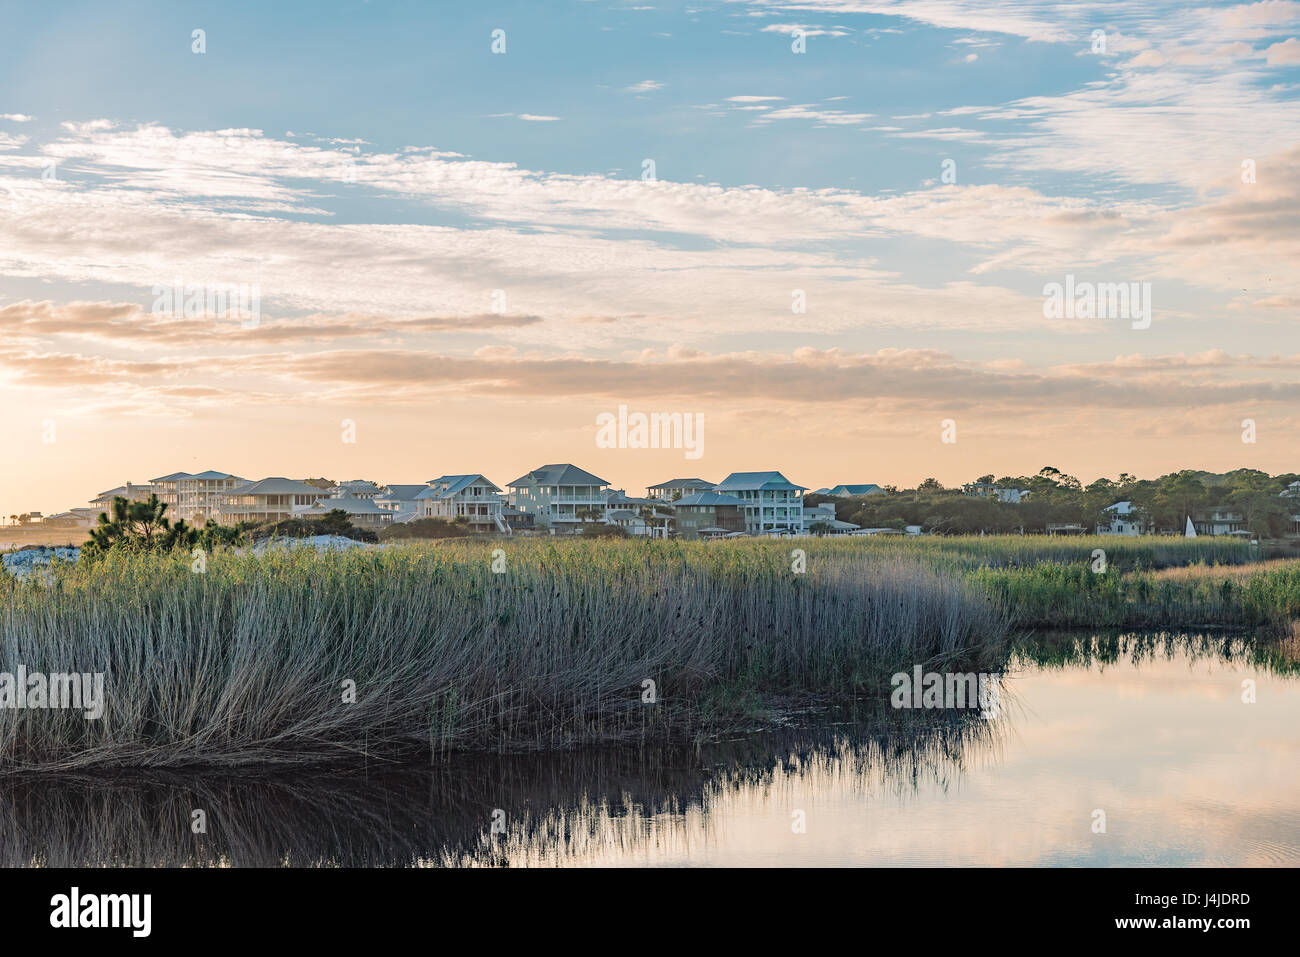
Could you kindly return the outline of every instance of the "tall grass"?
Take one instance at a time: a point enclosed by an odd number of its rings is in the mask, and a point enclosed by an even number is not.
[[[833,549],[866,550],[869,554],[919,560],[938,568],[960,572],[976,568],[1021,568],[1044,564],[1089,564],[1094,549],[1104,550],[1109,569],[1122,572],[1159,569],[1191,565],[1236,565],[1256,561],[1260,556],[1259,547],[1243,541],[1221,537],[1186,538],[1169,536],[1042,536],[996,535],[992,536],[856,536],[826,541],[822,547]]]
[[[1290,635],[1293,621],[1300,616],[1300,563],[1263,564],[1240,570],[1221,566],[1192,566],[1172,572],[1119,572],[1110,567],[1104,574],[1094,573],[1088,564],[1065,565],[1045,563],[1027,568],[1009,569],[980,568],[967,573],[967,578],[1011,611],[1016,625],[1038,628],[1088,627],[1192,630],[1209,627],[1257,630],[1276,637]]]
[[[291,763],[475,749],[543,748],[631,737],[687,737],[735,717],[738,704],[761,692],[875,693],[887,688],[889,674],[916,664],[996,671],[1007,629],[1004,610],[970,584],[887,549],[806,546],[807,571],[794,573],[791,544],[759,541],[711,543],[528,540],[505,544],[505,573],[493,573],[492,543],[452,542],[325,554],[303,549],[257,556],[221,550],[208,557],[205,574],[194,573],[185,554],[112,554],[0,587],[0,671],[104,672],[108,708],[99,722],[74,711],[0,709],[0,769]],[[642,702],[647,680],[654,682],[655,704]],[[355,682],[355,703],[343,701],[348,682]]]

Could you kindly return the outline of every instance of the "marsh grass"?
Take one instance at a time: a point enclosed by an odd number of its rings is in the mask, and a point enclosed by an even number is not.
[[[892,673],[915,665],[996,671],[1008,625],[1004,608],[970,583],[888,549],[756,541],[713,543],[525,540],[506,544],[460,541],[333,553],[300,549],[256,555],[219,550],[208,557],[206,574],[192,573],[188,554],[115,554],[54,568],[50,577],[0,585],[0,670],[104,672],[107,703],[103,719],[89,722],[77,711],[0,709],[0,770],[265,765],[437,755],[458,749],[562,748],[595,741],[687,738],[750,716],[761,693],[880,694]],[[792,572],[792,547],[808,549],[807,573]],[[491,549],[505,548],[507,572],[493,574]],[[644,681],[655,682],[656,704],[642,703]],[[356,701],[342,700],[348,681],[356,683]]]
[[[1012,611],[1017,626],[1040,628],[1071,627],[1194,630],[1202,628],[1249,629],[1277,639],[1291,634],[1293,621],[1300,616],[1300,564],[1288,561],[1240,566],[1191,566],[1157,572],[1139,571],[1124,573],[1111,569],[1102,575],[1092,572],[1088,564],[1045,564],[1015,569],[980,568],[968,573],[968,579]]]

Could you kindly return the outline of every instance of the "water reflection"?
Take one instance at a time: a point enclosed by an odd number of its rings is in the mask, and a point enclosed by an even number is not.
[[[801,726],[683,749],[607,749],[556,755],[460,758],[435,767],[351,770],[258,780],[225,776],[0,778],[0,865],[222,865],[245,866],[635,865],[1296,864],[1300,859],[1300,688],[1286,655],[1234,640],[1177,636],[1114,636],[1092,639],[1059,638],[1019,649],[998,721],[870,708]],[[207,834],[192,834],[192,811],[206,813]],[[1244,679],[1255,681],[1255,704],[1242,702]],[[1107,832],[1093,833],[1095,810],[1106,811]],[[497,810],[503,833],[491,833]]]

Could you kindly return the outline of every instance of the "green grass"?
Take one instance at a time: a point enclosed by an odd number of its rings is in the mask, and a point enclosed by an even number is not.
[[[1007,632],[1005,612],[970,584],[920,563],[870,549],[756,541],[716,543],[533,540],[505,544],[506,572],[492,572],[494,542],[451,542],[323,554],[303,549],[257,556],[224,551],[208,556],[206,574],[192,573],[188,554],[115,554],[57,569],[51,584],[38,577],[0,587],[0,670],[104,672],[108,704],[103,720],[87,721],[76,711],[0,709],[0,764],[4,769],[260,764],[440,753],[450,749],[549,748],[635,737],[678,738],[752,716],[756,693],[876,694],[888,687],[888,675],[916,664],[994,671]],[[809,550],[806,574],[791,571],[795,546]],[[656,704],[641,702],[646,680],[655,682]],[[356,703],[342,701],[347,681],[356,682]]]
[[[438,755],[454,750],[548,749],[619,740],[688,740],[731,726],[752,726],[774,698],[875,696],[887,692],[890,674],[920,664],[928,670],[1001,671],[1012,632],[1055,627],[1175,629],[1236,628],[1283,635],[1300,612],[1300,564],[1250,566],[1255,550],[1234,540],[1003,537],[744,540],[717,542],[521,539],[511,541],[451,540],[322,554],[306,548],[252,554],[222,549],[208,556],[205,574],[193,573],[189,554],[112,553],[21,581],[0,578],[0,670],[104,672],[108,702],[103,720],[87,722],[78,711],[0,709],[0,770],[259,765]],[[1106,549],[1106,574],[1091,571],[1094,548]],[[346,683],[355,682],[356,702],[343,701]],[[794,571],[797,551],[806,555],[806,572]],[[641,701],[648,680],[658,700]],[[491,570],[500,548],[506,571]]]

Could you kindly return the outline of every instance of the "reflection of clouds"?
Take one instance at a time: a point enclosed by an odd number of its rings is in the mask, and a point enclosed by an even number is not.
[[[978,743],[966,749],[961,775],[921,783],[915,791],[899,792],[837,760],[811,763],[796,772],[780,770],[769,785],[709,792],[706,816],[653,816],[637,821],[648,839],[629,851],[611,837],[563,852],[520,851],[515,863],[784,865],[796,864],[954,865],[1137,864],[1273,866],[1300,861],[1300,743],[1293,734],[1300,714],[1300,689],[1293,680],[1255,676],[1279,706],[1267,714],[1222,692],[1250,667],[1195,662],[1179,655],[1135,663],[1126,659],[1100,668],[1027,672],[1015,685],[1023,713],[1000,739],[1001,757],[991,762]],[[789,813],[794,807],[807,811],[808,833],[792,834]],[[1092,809],[1107,811],[1107,834],[1092,834]]]

